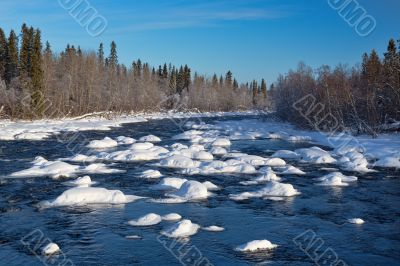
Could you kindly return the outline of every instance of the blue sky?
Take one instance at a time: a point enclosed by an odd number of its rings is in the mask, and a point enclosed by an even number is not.
[[[153,65],[169,62],[178,65],[187,63],[200,73],[210,75],[214,73],[224,74],[229,68],[240,81],[266,78],[268,83],[274,81],[279,73],[285,73],[291,68],[295,68],[300,60],[314,67],[324,64],[335,65],[341,62],[352,65],[359,62],[362,52],[376,48],[382,54],[390,37],[400,38],[400,20],[398,16],[400,0],[357,0],[370,16],[375,18],[377,25],[374,31],[366,37],[359,36],[328,3],[328,0],[176,0],[85,0],[99,12],[108,22],[108,26],[100,36],[93,37],[61,6],[58,0],[0,0],[0,27],[7,31],[13,28],[19,30],[23,22],[43,30],[43,40],[49,40],[54,50],[61,51],[68,43],[79,45],[86,50],[97,50],[99,42],[104,42],[107,48],[113,39],[117,43],[120,62],[130,65],[133,60],[139,58]],[[66,2],[79,0],[59,0]]]

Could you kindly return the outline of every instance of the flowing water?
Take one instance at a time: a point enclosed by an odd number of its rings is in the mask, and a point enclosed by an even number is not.
[[[215,265],[250,265],[254,264],[283,265],[330,265],[334,261],[351,265],[400,265],[400,172],[389,171],[358,175],[359,180],[347,187],[324,187],[315,185],[315,178],[327,174],[321,167],[332,167],[324,165],[301,164],[295,161],[289,162],[308,173],[304,176],[286,176],[282,182],[291,184],[300,191],[301,195],[278,201],[253,198],[242,202],[232,201],[227,195],[260,188],[265,185],[245,187],[238,182],[249,178],[244,175],[183,176],[167,169],[158,169],[165,175],[212,182],[223,188],[207,200],[198,202],[178,204],[158,204],[143,200],[119,206],[97,206],[54,208],[39,210],[36,206],[40,201],[54,199],[67,189],[61,182],[47,177],[12,179],[0,179],[0,265],[73,265],[156,265],[192,265],[198,258],[203,257],[202,265],[207,265],[207,261]],[[169,145],[176,142],[170,138],[182,131],[175,123],[167,119],[125,125],[112,131],[83,131],[79,138],[67,142],[73,133],[41,141],[0,141],[0,177],[31,167],[30,162],[37,156],[42,156],[49,160],[72,156],[71,148],[85,151],[83,139],[101,139],[107,136],[114,138],[121,135],[137,138],[149,134],[157,135],[163,139],[159,146]],[[151,162],[134,163],[115,163],[112,168],[125,169],[126,173],[90,175],[97,182],[97,186],[120,190],[124,193],[154,198],[162,197],[163,193],[149,188],[157,182],[136,178],[145,169],[156,169]],[[173,223],[165,221],[155,226],[143,227],[132,227],[126,222],[151,212],[162,215],[174,212],[203,226],[216,225],[224,227],[225,231],[216,233],[201,230],[186,242],[177,242],[159,237],[161,230]],[[269,156],[276,150],[285,149],[293,150],[298,148],[314,146],[308,143],[292,143],[282,140],[265,140],[234,140],[231,149],[254,155]],[[63,253],[57,257],[48,258],[40,255],[35,256],[36,249],[24,241],[36,237],[48,238],[59,245]],[[272,251],[241,254],[233,249],[237,246],[256,239],[267,239],[280,246]],[[346,219],[360,217],[367,222],[360,225],[349,224]],[[230,119],[240,120],[244,117],[229,118],[208,118],[203,120],[208,123]],[[127,239],[128,235],[138,235],[142,238],[138,240]]]

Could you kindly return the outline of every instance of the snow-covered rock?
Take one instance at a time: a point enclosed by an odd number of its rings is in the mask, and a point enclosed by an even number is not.
[[[162,220],[161,216],[157,214],[153,213],[149,213],[149,214],[143,216],[135,220],[132,220],[128,222],[129,225],[134,226],[148,226],[155,225],[161,222]]]
[[[200,227],[198,224],[193,223],[189,220],[183,220],[179,222],[166,229],[161,232],[164,235],[168,237],[175,238],[183,238],[191,236],[195,234],[196,234]]]
[[[154,170],[151,169],[143,171],[141,175],[140,176],[141,178],[150,179],[155,179],[159,178],[163,176],[158,170]]]
[[[272,244],[270,241],[266,240],[254,240],[247,243],[241,245],[235,248],[236,251],[245,252],[255,252],[261,250],[268,250],[276,248],[277,246],[276,244]]]
[[[97,183],[91,180],[90,176],[82,176],[84,177],[80,177],[75,180],[71,181],[64,182],[65,185],[72,186],[84,187],[88,187]]]
[[[308,148],[298,149],[294,152],[300,155],[300,159],[305,162],[317,164],[327,164],[336,163],[336,159],[333,158],[330,153],[318,147],[310,147],[312,148]]]
[[[229,139],[225,138],[217,138],[212,144],[212,146],[227,147],[231,146],[231,143]]]
[[[79,171],[80,167],[63,162],[59,161],[48,161],[42,157],[36,157],[31,168],[13,173],[9,176],[14,177],[28,177],[45,176],[49,176],[55,178],[61,177],[61,176],[65,177],[69,177],[74,175],[75,173]]]
[[[222,147],[216,146],[217,147],[213,147],[210,151],[213,155],[219,156],[227,154],[227,150],[226,149]]]
[[[155,185],[152,187],[153,189],[162,190],[179,189],[182,185],[184,183],[189,180],[186,179],[170,177],[166,177],[168,178],[164,178],[156,185]]]
[[[220,188],[216,185],[209,181],[205,181],[204,183],[203,181],[203,185],[205,185],[208,191],[213,191],[220,190]]]
[[[208,192],[207,187],[203,184],[197,181],[186,181],[186,182],[182,184],[178,191],[177,191],[173,194],[171,194],[171,196],[185,199],[186,200],[193,200],[204,199],[208,197]]]
[[[96,140],[90,141],[90,142],[87,146],[88,148],[95,149],[101,149],[110,148],[118,146],[118,142],[108,137],[106,137],[102,140]]]
[[[280,170],[279,174],[284,175],[305,175],[306,173],[298,168],[291,165],[289,165],[281,169]]]
[[[42,253],[43,255],[48,256],[52,255],[59,252],[60,250],[59,246],[57,244],[53,243],[51,243],[47,244],[44,248],[43,246]]]
[[[300,192],[294,188],[291,184],[286,184],[273,181],[269,183],[263,188],[254,192],[245,192],[238,194],[231,194],[229,197],[233,200],[238,201],[245,200],[250,198],[269,197],[289,197],[294,196],[300,194]]]
[[[354,224],[362,224],[366,222],[362,219],[360,218],[352,218],[347,220],[349,221],[347,222]]]
[[[221,232],[225,230],[225,228],[214,225],[206,227],[204,227],[200,228],[203,230],[211,232]]]
[[[182,217],[182,216],[176,213],[169,213],[171,214],[167,214],[161,217],[163,219],[161,220],[170,221],[177,221],[183,218]]]
[[[158,137],[154,135],[146,135],[148,136],[144,136],[139,139],[139,141],[144,142],[151,142],[149,143],[161,142],[162,140]]]
[[[375,168],[376,167],[391,168],[400,168],[400,156],[387,156],[383,158],[381,158],[374,163]]]
[[[295,159],[299,158],[299,154],[298,154],[295,152],[288,150],[278,150],[274,154],[273,153],[271,157],[275,158],[290,159]]]
[[[185,156],[179,155],[174,155],[169,157],[168,157],[160,161],[159,165],[162,167],[171,168],[193,168],[199,165],[199,163],[192,160],[192,159]]]
[[[65,191],[58,197],[55,200],[42,202],[40,205],[42,207],[50,207],[71,206],[76,205],[99,204],[123,204],[135,201],[136,200],[142,198],[137,196],[130,195],[126,195],[118,190],[108,190],[104,188],[82,187],[76,187]]]
[[[132,138],[123,136],[120,136],[116,138],[117,143],[120,145],[127,145],[132,144],[136,142],[136,140]]]
[[[358,178],[354,176],[346,176],[339,172],[333,172],[331,173],[326,175],[319,178],[317,179],[322,182],[318,183],[318,185],[327,186],[346,186],[350,185],[346,182],[353,182],[357,181]]]

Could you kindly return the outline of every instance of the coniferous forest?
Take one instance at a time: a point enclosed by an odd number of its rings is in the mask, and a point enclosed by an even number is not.
[[[374,50],[363,55],[360,64],[356,66],[339,65],[334,68],[326,65],[314,69],[300,62],[297,69],[280,76],[268,89],[265,79],[240,85],[230,70],[224,75],[215,74],[210,77],[194,72],[188,65],[180,66],[165,63],[157,67],[152,66],[138,59],[128,66],[118,62],[117,44],[113,42],[109,45],[100,44],[97,51],[84,51],[78,46],[68,44],[63,52],[55,53],[48,42],[42,43],[40,30],[24,24],[19,32],[13,30],[7,35],[0,27],[0,118],[18,119],[57,118],[68,116],[76,116],[96,112],[111,111],[115,113],[163,111],[168,110],[226,111],[255,109],[264,110],[276,110],[276,114],[282,119],[306,127],[313,127],[311,120],[294,107],[299,100],[311,94],[318,107],[313,115],[326,119],[333,117],[340,126],[356,129],[360,133],[370,132],[379,130],[383,124],[389,124],[400,120],[400,42],[391,39],[384,54],[380,55]]]

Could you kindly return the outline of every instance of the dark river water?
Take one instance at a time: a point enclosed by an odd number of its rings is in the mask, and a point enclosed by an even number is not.
[[[178,204],[158,204],[143,200],[119,206],[93,206],[74,208],[53,208],[40,210],[35,206],[40,201],[54,199],[68,188],[60,182],[47,177],[12,179],[0,179],[0,265],[192,265],[200,257],[205,259],[199,265],[249,265],[257,264],[278,265],[336,265],[388,265],[400,265],[400,172],[389,171],[358,175],[359,180],[347,187],[331,187],[315,186],[315,178],[327,173],[320,167],[330,167],[326,165],[301,164],[287,161],[308,173],[304,176],[285,176],[282,182],[292,184],[302,194],[280,201],[275,201],[255,198],[241,202],[232,201],[227,195],[260,188],[265,185],[244,187],[239,183],[245,176],[183,176],[166,169],[159,169],[164,175],[204,181],[208,180],[223,188],[206,201]],[[53,138],[42,141],[0,141],[0,177],[31,167],[30,162],[37,156],[42,156],[49,160],[72,156],[65,143]],[[177,242],[159,237],[161,230],[173,223],[164,221],[158,225],[146,227],[132,227],[126,222],[151,212],[162,215],[173,212],[203,226],[218,225],[227,229],[222,232],[209,232],[201,230],[187,242]],[[116,163],[112,168],[125,169],[126,173],[91,175],[92,179],[98,182],[97,186],[124,191],[123,193],[156,198],[163,194],[149,188],[157,182],[136,178],[145,169],[158,169],[149,163]],[[169,145],[176,142],[170,138],[182,131],[169,119],[124,125],[111,131],[88,131],[68,145],[81,146],[83,137],[90,140],[123,135],[135,138],[150,134],[157,135],[163,139],[159,146]],[[306,143],[292,143],[281,140],[265,140],[234,140],[230,149],[254,155],[269,156],[276,150],[285,149],[292,150],[313,145]],[[31,237],[48,238],[59,245],[63,254],[50,259],[42,256],[35,256],[36,249],[23,241]],[[267,239],[280,246],[272,251],[249,254],[235,251],[236,246],[257,239]],[[360,217],[367,221],[361,225],[349,224],[346,219]],[[229,118],[204,118],[207,123],[230,119],[240,120],[242,117]],[[141,235],[141,240],[126,239],[130,235]],[[68,134],[60,137],[68,139]]]

